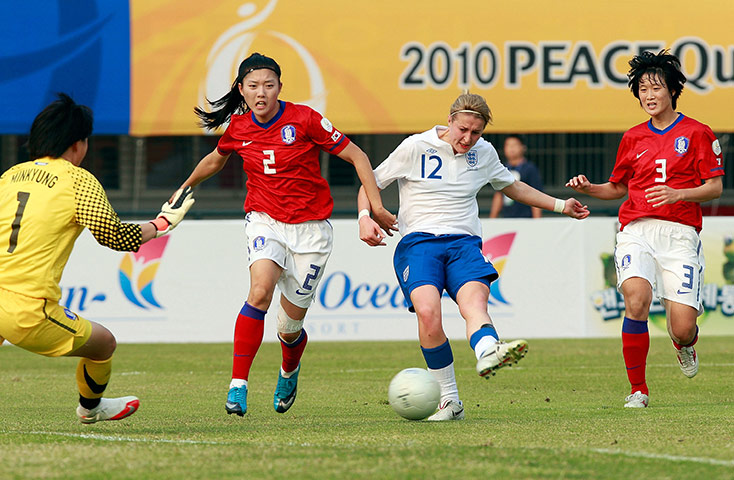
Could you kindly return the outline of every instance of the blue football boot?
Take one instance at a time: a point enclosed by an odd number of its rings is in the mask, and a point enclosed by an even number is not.
[[[240,387],[230,388],[225,406],[227,414],[236,414],[243,417],[247,410],[247,392],[248,394],[247,386],[244,385]]]
[[[285,413],[293,404],[296,398],[298,377],[300,370],[300,362],[295,372],[288,378],[283,377],[280,371],[274,395],[274,408],[277,413]]]

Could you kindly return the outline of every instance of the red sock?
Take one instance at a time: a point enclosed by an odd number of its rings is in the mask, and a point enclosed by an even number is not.
[[[237,317],[234,333],[232,378],[242,379],[247,380],[252,363],[259,348],[262,342],[264,333],[264,323],[265,311],[253,307],[246,302]]]
[[[300,335],[297,340],[289,344],[280,339],[283,359],[281,367],[284,372],[292,372],[297,368],[307,343],[308,337],[304,328],[302,329]]]
[[[631,385],[631,394],[639,390],[644,394],[649,394],[645,378],[646,363],[650,342],[647,321],[639,321],[630,319],[625,317],[623,322],[622,333],[623,354],[628,378]]]

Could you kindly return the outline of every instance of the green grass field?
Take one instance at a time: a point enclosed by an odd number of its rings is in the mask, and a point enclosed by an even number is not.
[[[392,376],[404,367],[425,366],[416,342],[310,343],[304,357],[297,401],[287,414],[275,414],[271,404],[280,355],[278,344],[263,344],[250,377],[249,411],[244,418],[224,414],[224,402],[229,381],[231,346],[222,344],[170,345],[119,345],[109,396],[135,394],[141,398],[141,409],[126,420],[83,426],[76,420],[75,359],[46,359],[9,346],[0,347],[0,478],[97,478],[102,479],[281,478],[285,479],[364,478],[503,478],[574,478],[583,479],[734,478],[734,338],[702,338],[697,346],[702,363],[697,377],[687,380],[679,370],[669,340],[653,337],[648,365],[651,405],[646,409],[622,409],[628,388],[618,339],[570,340],[532,340],[527,358],[485,382],[475,374],[473,354],[465,341],[452,341],[460,394],[466,408],[465,422],[411,422],[396,416],[387,402],[387,387]]]

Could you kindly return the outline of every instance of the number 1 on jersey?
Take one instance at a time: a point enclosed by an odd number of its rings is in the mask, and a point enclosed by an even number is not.
[[[11,226],[11,233],[9,242],[8,253],[13,253],[13,252],[17,246],[17,244],[21,221],[30,193],[21,191],[17,193],[17,200],[19,203],[14,220]]]

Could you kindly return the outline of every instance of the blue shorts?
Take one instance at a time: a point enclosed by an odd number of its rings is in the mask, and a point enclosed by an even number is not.
[[[481,238],[477,236],[456,234],[436,235],[420,232],[416,232],[403,237],[397,246],[394,255],[394,266],[398,281],[410,311],[414,311],[413,305],[410,299],[410,294],[415,288],[425,285],[434,285],[441,294],[445,290],[454,301],[460,288],[469,281],[478,281],[490,286],[491,282],[498,278],[499,274],[490,261],[483,256]]]

